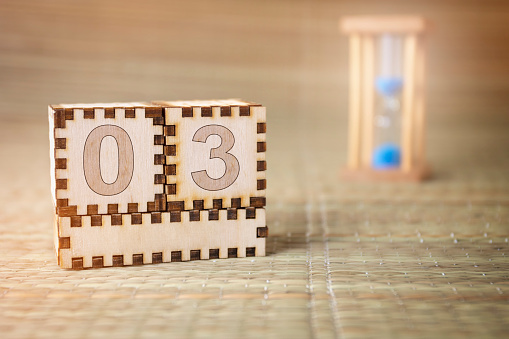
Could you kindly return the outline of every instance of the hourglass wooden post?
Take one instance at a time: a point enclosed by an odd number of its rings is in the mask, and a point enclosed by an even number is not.
[[[428,177],[430,172],[425,160],[425,99],[424,95],[425,67],[425,59],[423,43],[423,34],[426,28],[426,20],[417,16],[354,16],[343,18],[340,23],[340,30],[349,36],[349,51],[350,67],[348,164],[342,175],[348,179],[368,179],[394,181],[419,181]]]

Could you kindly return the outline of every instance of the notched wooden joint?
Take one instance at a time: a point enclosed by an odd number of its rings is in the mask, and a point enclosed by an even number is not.
[[[262,122],[263,123],[257,123],[257,134],[261,134],[266,133],[266,123]]]
[[[138,203],[128,203],[128,213],[137,213],[138,211]]]
[[[165,136],[175,136],[176,128],[176,126],[174,125],[167,125],[163,127],[163,132]]]
[[[254,257],[256,253],[256,247],[246,247],[246,257]]]
[[[182,107],[182,116],[183,118],[188,117],[193,117],[193,108],[191,107]]]
[[[222,207],[223,203],[222,199],[213,199],[213,209],[217,209],[218,210],[224,208]]]
[[[223,116],[231,116],[231,107],[229,106],[221,106],[220,109],[220,115]]]
[[[166,182],[166,178],[164,174],[155,174],[154,177],[154,184],[165,184]]]
[[[257,171],[266,171],[266,161],[257,161]]]
[[[55,149],[66,149],[66,138],[55,138]]]
[[[231,208],[239,208],[243,207],[241,205],[241,198],[231,198]]]
[[[72,269],[77,270],[82,270],[83,268],[83,257],[75,257],[73,258],[72,259]]]
[[[143,254],[133,254],[132,259],[132,265],[143,265],[144,262],[143,258]]]
[[[163,154],[167,156],[176,156],[176,145],[165,145],[163,148]]]
[[[102,226],[102,215],[92,215],[91,218],[91,226]]]
[[[180,251],[172,251],[171,254],[171,262],[181,262],[182,260],[182,252]]]
[[[55,109],[54,112],[54,127],[57,128],[65,128],[66,126],[65,113],[63,109]]]
[[[140,213],[135,213],[131,214],[131,224],[142,224],[142,214]]]
[[[246,210],[246,219],[256,219],[256,208],[254,207],[247,207]]]
[[[176,195],[177,193],[177,185],[175,184],[169,184],[165,186],[165,188],[166,194],[171,195]]]
[[[64,109],[65,115],[65,120],[73,120],[74,118],[74,109],[72,108],[66,108]]]
[[[104,109],[104,118],[107,119],[115,119],[115,108],[109,107],[108,107]],[[128,112],[128,108],[125,109],[125,114],[126,118],[130,116],[131,116],[131,111],[129,114]]]
[[[111,225],[114,226],[121,226],[122,224],[122,215],[120,214],[112,214],[111,217]]]
[[[213,209],[209,210],[208,220],[211,221],[215,220],[219,220],[219,210],[217,209]]]
[[[219,259],[219,249],[209,249],[209,259]]]
[[[167,210],[170,211],[183,211],[184,209],[184,201],[172,201],[167,203]]]
[[[87,205],[87,215],[94,215],[99,214],[98,211],[98,205],[96,204],[94,205]]]
[[[124,259],[123,255],[113,255],[112,257],[113,267],[122,267],[124,264]]]
[[[116,214],[120,213],[118,211],[118,204],[108,204],[107,207],[107,213],[110,214]]]
[[[125,118],[136,118],[136,112],[134,108],[125,108]]]
[[[58,158],[56,159],[55,160],[55,169],[66,169],[67,167],[67,159],[65,158]]]
[[[155,154],[154,157],[154,165],[165,165],[166,156],[163,154]]]
[[[145,107],[145,118],[156,118],[163,117],[163,108],[161,107]]]
[[[92,267],[95,268],[100,268],[104,267],[104,261],[103,256],[93,256],[92,259]]]
[[[190,210],[189,213],[189,220],[192,221],[200,221],[200,211],[198,210]]]
[[[71,247],[70,241],[70,237],[59,237],[59,249],[70,249]]]
[[[162,263],[163,261],[163,259],[162,252],[154,252],[156,253],[152,253],[152,263],[155,264]]]
[[[154,135],[154,145],[164,145],[165,141],[165,137],[162,135]]]
[[[228,258],[237,258],[238,253],[238,249],[236,248],[228,248]]]
[[[196,260],[200,260],[201,258],[201,250],[191,250],[190,253],[190,259],[191,261]]]
[[[170,222],[181,222],[181,211],[170,211]]]
[[[268,227],[266,226],[264,227],[258,227],[257,230],[257,238],[266,238],[268,235]]]
[[[56,182],[56,189],[60,189],[65,190],[67,189],[67,179],[56,179],[55,184]]]
[[[76,205],[73,205],[69,206],[61,207],[57,208],[57,212],[60,217],[67,217],[76,216],[77,214],[77,207]]]
[[[95,119],[95,113],[94,108],[84,108],[84,119]]]
[[[212,117],[212,107],[203,106],[202,108],[201,106],[201,116],[204,117]]]
[[[82,225],[82,217],[80,216],[71,216],[70,219],[70,226],[73,227],[81,227]]]
[[[204,208],[204,200],[193,200],[193,209],[196,210],[203,210]]]
[[[250,107],[248,106],[240,106],[239,111],[239,115],[242,116],[250,116]]]
[[[164,125],[165,122],[164,117],[160,116],[162,117],[154,117],[153,120],[153,125],[162,125],[160,126]]]
[[[250,206],[252,207],[256,207],[260,208],[265,206],[266,204],[266,198],[264,197],[250,197]]]
[[[227,211],[227,220],[237,220],[237,209],[235,208],[228,208]]]
[[[155,212],[151,213],[151,223],[153,224],[158,223],[162,223],[162,216],[160,212]]]
[[[257,190],[265,190],[266,188],[266,179],[258,179],[257,182]]]
[[[164,168],[164,174],[169,176],[170,175],[176,175],[176,164],[169,164],[171,165],[166,165]]]
[[[68,206],[68,199],[66,198],[64,199],[56,199],[56,207],[59,208]]]
[[[266,152],[266,142],[257,142],[257,152],[259,153]]]

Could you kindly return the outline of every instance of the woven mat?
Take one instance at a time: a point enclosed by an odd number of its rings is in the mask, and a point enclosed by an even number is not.
[[[458,116],[443,117],[431,124],[429,154],[436,178],[424,184],[357,184],[341,182],[337,175],[345,157],[343,135],[335,133],[337,125],[316,122],[314,130],[304,121],[269,124],[268,180],[269,184],[267,214],[271,235],[267,241],[268,256],[264,258],[229,259],[78,271],[64,270],[57,267],[52,244],[52,212],[49,189],[47,131],[44,122],[25,123],[5,122],[0,123],[0,236],[0,338],[180,338],[187,337],[270,338],[463,337],[505,337],[509,330],[509,154],[509,117],[498,115],[462,116],[461,127],[456,124]]]

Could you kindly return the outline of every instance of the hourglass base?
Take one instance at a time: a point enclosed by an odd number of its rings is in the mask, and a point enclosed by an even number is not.
[[[400,182],[419,182],[428,179],[431,175],[431,171],[428,165],[420,165],[422,166],[417,166],[408,171],[404,171],[401,169],[360,169],[354,170],[346,168],[341,171],[340,175],[343,180],[350,181],[377,181]]]

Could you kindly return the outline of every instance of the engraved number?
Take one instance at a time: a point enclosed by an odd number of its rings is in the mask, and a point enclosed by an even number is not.
[[[191,174],[194,181],[198,186],[206,190],[213,191],[221,190],[227,188],[235,182],[240,172],[240,166],[237,158],[228,152],[233,148],[235,141],[234,135],[230,130],[223,126],[217,125],[206,125],[197,130],[192,140],[195,142],[200,142],[205,143],[207,139],[210,135],[218,135],[221,139],[221,144],[216,148],[210,150],[210,159],[220,158],[226,164],[226,170],[222,177],[215,179],[210,177],[205,170],[193,172]]]
[[[83,162],[85,179],[89,187],[98,194],[105,196],[110,196],[118,194],[125,190],[131,182],[134,169],[134,155],[133,146],[130,138],[126,131],[117,126],[109,125],[102,125],[92,130],[88,136],[84,148],[84,153]],[[101,168],[100,157],[101,143],[106,136],[112,136],[116,141],[118,149],[118,171],[115,182],[110,183],[105,183],[101,175]]]

